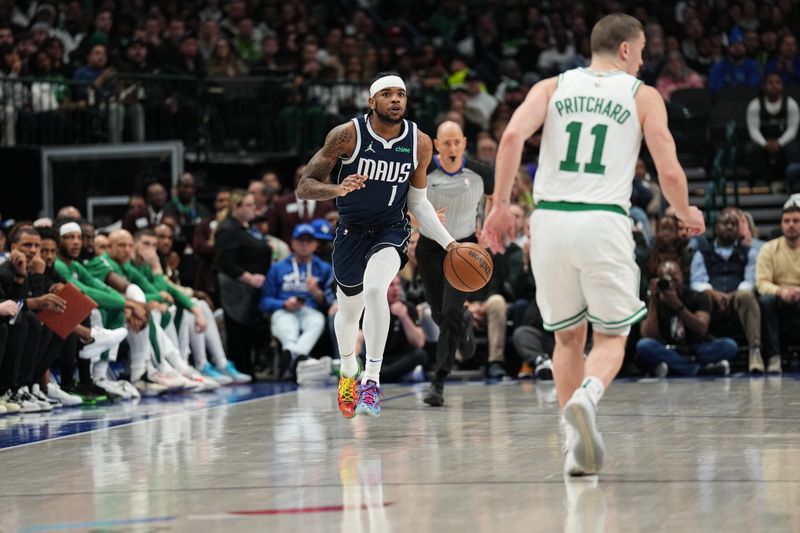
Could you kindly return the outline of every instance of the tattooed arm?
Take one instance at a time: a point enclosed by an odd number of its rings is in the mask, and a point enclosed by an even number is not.
[[[324,145],[311,159],[306,166],[305,172],[299,181],[296,190],[297,199],[310,200],[326,200],[346,195],[354,190],[362,188],[367,177],[355,174],[347,177],[340,184],[328,183],[330,174],[339,159],[350,156],[355,148],[355,128],[352,122],[348,122],[332,129],[327,136]]]

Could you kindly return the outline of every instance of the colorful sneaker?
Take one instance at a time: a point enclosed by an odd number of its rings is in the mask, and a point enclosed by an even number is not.
[[[356,408],[358,397],[358,390],[357,377],[348,378],[340,374],[338,389],[338,402],[339,410],[345,418],[353,418],[356,414]]]
[[[358,402],[355,409],[356,414],[371,416],[376,417],[380,415],[381,408],[380,405],[380,399],[383,395],[382,390],[375,381],[369,380],[364,384],[359,386],[358,391]]]
[[[232,361],[228,361],[224,369],[218,369],[223,373],[233,379],[235,384],[242,384],[249,383],[253,380],[251,376],[238,371],[235,367]]]
[[[346,377],[342,375],[340,370],[339,374],[338,395],[338,403],[339,409],[343,416],[347,418],[353,418],[356,414],[356,407],[358,399],[358,377],[361,372],[361,364],[356,357],[357,371],[354,377]]]
[[[214,367],[210,362],[206,362],[201,371],[203,376],[211,378],[222,386],[229,385],[234,382],[233,378],[221,372]]]

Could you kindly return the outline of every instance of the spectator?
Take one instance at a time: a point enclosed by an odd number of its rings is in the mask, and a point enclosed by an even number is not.
[[[678,264],[672,261],[667,261],[658,266],[658,277],[650,280],[650,301],[647,316],[641,326],[642,337],[637,344],[637,356],[639,364],[652,372],[655,377],[663,378],[670,372],[681,375],[696,375],[700,372],[727,375],[730,371],[729,359],[735,356],[738,348],[734,340],[727,338],[711,340],[708,333],[712,304],[709,296],[685,288],[683,274]]]
[[[747,108],[747,126],[751,142],[747,148],[749,159],[751,187],[758,179],[769,183],[777,182],[782,183],[785,177],[788,162],[787,147],[796,140],[800,121],[800,108],[795,100],[785,94],[783,81],[776,72],[766,76],[763,86],[763,94],[750,102]]]
[[[746,86],[757,88],[761,83],[761,72],[757,62],[747,57],[743,34],[738,28],[734,28],[729,34],[728,56],[715,64],[711,69],[709,77],[709,87],[711,91],[715,95],[725,88],[737,86]]]
[[[253,354],[258,326],[262,320],[258,307],[259,291],[265,282],[265,274],[269,270],[271,253],[268,245],[262,235],[250,227],[250,222],[254,217],[255,202],[253,196],[242,190],[236,190],[231,193],[227,217],[218,226],[214,236],[216,260],[219,270],[218,278],[221,302],[225,315],[226,334],[228,346],[226,351],[239,371],[250,375],[254,374]]]
[[[464,91],[466,92],[465,111],[465,116],[467,120],[477,126],[482,130],[488,129],[491,118],[498,104],[497,100],[485,90],[481,79],[477,73],[473,71],[469,71],[465,78],[464,85]]]
[[[668,53],[666,61],[656,82],[656,88],[663,97],[665,101],[669,102],[673,92],[680,89],[695,88],[704,88],[704,82],[697,72],[688,67],[682,55],[679,51],[673,50]]]
[[[761,314],[754,290],[757,253],[755,249],[745,246],[739,242],[739,217],[736,208],[726,208],[720,213],[715,226],[715,240],[711,244],[705,236],[696,237],[697,250],[691,263],[691,289],[705,294],[712,299],[711,319],[709,331],[714,332],[730,330],[729,324],[738,322],[743,329],[748,343],[749,353],[748,371],[764,373],[764,366],[761,351]]]
[[[562,30],[554,32],[554,42],[552,46],[541,53],[538,60],[538,70],[546,76],[555,75],[563,71],[566,64],[575,61],[576,51],[574,46],[569,40],[565,30]]]
[[[205,205],[198,201],[196,195],[197,185],[197,181],[194,175],[187,171],[178,178],[176,189],[177,194],[173,196],[171,201],[165,205],[163,209],[164,215],[170,215],[176,218],[178,222],[180,230],[179,235],[183,240],[184,245],[190,240],[194,234],[195,227],[204,219],[210,216],[210,211]]]
[[[154,181],[146,186],[145,192],[146,206],[142,207],[138,204],[130,207],[123,219],[122,228],[132,233],[147,227],[153,227],[160,224],[165,214],[165,208],[169,199],[166,188],[160,183]]]
[[[300,223],[307,223],[316,218],[324,218],[328,212],[335,210],[335,203],[329,200],[298,200],[296,193],[292,191],[276,200],[274,207],[268,211],[270,232],[285,242],[290,242],[294,226]],[[295,172],[294,183],[295,189],[305,170],[305,165],[300,165]]]
[[[261,53],[259,59],[252,64],[252,70],[256,73],[262,74],[285,70],[285,68],[281,61],[280,54],[280,42],[278,38],[275,34],[268,34],[263,39],[261,43]]]
[[[778,374],[782,372],[781,355],[782,351],[781,330],[790,326],[796,330],[797,326],[797,318],[800,314],[800,271],[797,267],[800,262],[800,195],[794,193],[784,205],[781,220],[782,236],[766,243],[759,253],[756,272],[756,282],[763,319],[764,331],[764,349],[769,356],[767,372],[771,374]]]
[[[76,89],[76,99],[88,106],[97,105],[101,111],[106,115],[108,127],[108,140],[112,143],[122,143],[126,114],[128,114],[133,124],[133,140],[140,142],[144,140],[144,115],[143,108],[137,103],[126,106],[117,101],[118,90],[116,78],[116,70],[108,65],[108,49],[106,45],[97,43],[91,47],[87,56],[87,65],[76,70],[74,74],[74,80],[85,83]]]
[[[273,195],[273,199],[282,196],[284,193],[284,187],[277,172],[273,170],[266,170],[262,173],[261,180],[269,186],[271,190]],[[272,204],[268,205],[271,209]]]
[[[250,63],[254,63],[261,59],[262,55],[262,50],[260,45],[261,37],[256,31],[253,19],[246,16],[238,22],[238,34],[234,40],[234,47],[239,57],[244,61]]]
[[[214,203],[215,214],[204,218],[195,228],[192,241],[192,247],[197,257],[198,261],[195,273],[195,279],[191,286],[210,295],[213,302],[218,305],[219,301],[216,288],[216,271],[214,235],[219,223],[224,220],[227,215],[231,193],[230,189],[224,188],[217,191]]]
[[[243,76],[248,74],[249,70],[246,64],[234,54],[230,42],[223,38],[217,40],[214,46],[213,51],[208,61],[208,73],[210,76],[231,77]]]
[[[790,33],[786,33],[781,39],[778,55],[766,65],[764,73],[768,75],[774,73],[779,75],[785,84],[793,84],[800,83],[800,53],[798,55],[796,37]]]
[[[481,136],[477,143],[476,155],[478,160],[489,165],[494,166],[498,146],[497,142],[488,135]]]
[[[248,192],[253,196],[256,205],[255,212],[255,217],[266,217],[273,201],[273,196],[272,191],[269,186],[264,181],[258,180],[253,180],[248,187]]]
[[[318,245],[314,229],[310,224],[300,224],[293,230],[291,245],[293,253],[290,257],[272,266],[269,271],[266,282],[263,287],[260,307],[263,312],[271,313],[272,334],[280,341],[284,353],[290,362],[290,372],[293,376],[298,361],[307,359],[325,329],[325,311],[334,302],[333,287],[333,271],[330,264],[313,255]]]
[[[198,35],[198,48],[203,58],[208,61],[212,54],[216,43],[222,36],[220,29],[219,22],[211,17],[207,19],[204,19]]]

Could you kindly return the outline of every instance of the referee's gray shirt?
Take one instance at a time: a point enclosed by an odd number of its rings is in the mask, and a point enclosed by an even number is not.
[[[448,173],[442,168],[438,154],[433,156],[427,175],[427,197],[436,210],[446,208],[445,214],[447,219],[445,227],[454,239],[461,240],[475,233],[478,210],[484,195],[492,195],[494,186],[494,178],[493,169],[483,163],[464,157],[460,168],[454,173]],[[422,229],[419,229],[422,235],[429,238]]]

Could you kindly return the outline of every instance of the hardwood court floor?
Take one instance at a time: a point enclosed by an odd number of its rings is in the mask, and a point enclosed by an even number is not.
[[[0,531],[284,532],[431,532],[632,531],[729,532],[800,531],[800,380],[787,376],[780,378],[616,382],[601,403],[600,425],[607,445],[607,462],[601,477],[565,483],[562,473],[557,411],[553,385],[536,383],[448,385],[445,408],[433,409],[420,402],[425,387],[387,386],[381,418],[345,420],[337,414],[334,388],[293,391],[262,385],[185,398],[146,401],[136,406],[121,404],[94,410],[64,410],[51,416],[0,418],[0,474],[5,489],[0,494]]]

